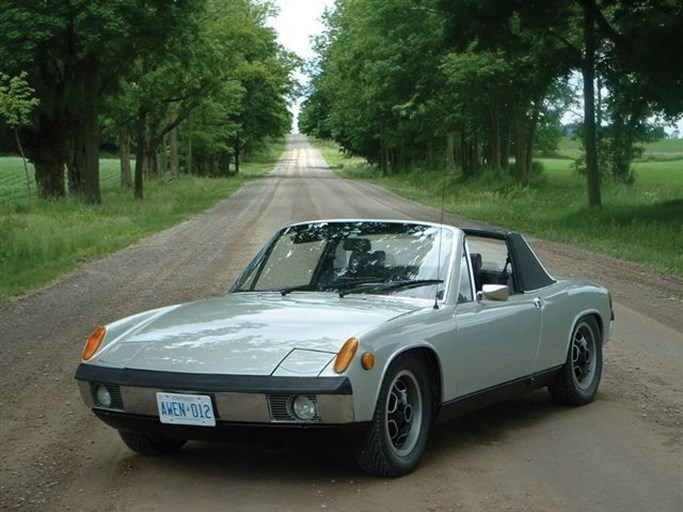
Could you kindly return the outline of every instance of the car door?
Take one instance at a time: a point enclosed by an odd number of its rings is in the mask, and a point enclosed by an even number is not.
[[[535,294],[519,293],[514,284],[514,269],[509,257],[505,240],[477,239],[468,238],[470,267],[474,267],[470,276],[475,288],[480,288],[485,284],[506,284],[510,290],[508,300],[500,301],[477,298],[460,302],[455,306],[455,363],[457,394],[460,397],[512,381],[533,373],[540,339],[542,312],[541,298]],[[475,272],[481,273],[475,277]]]
[[[541,324],[541,310],[536,304],[533,297],[520,294],[510,296],[507,301],[480,300],[456,305],[456,371],[457,395],[462,396],[512,381],[533,373],[535,358],[538,347]]]

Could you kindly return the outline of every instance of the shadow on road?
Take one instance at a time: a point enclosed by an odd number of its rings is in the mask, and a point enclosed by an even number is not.
[[[241,480],[253,482],[255,478],[295,482],[299,481],[342,480],[354,479],[358,481],[375,479],[362,473],[355,463],[350,444],[331,441],[325,444],[318,443],[307,445],[273,448],[258,444],[206,443],[190,442],[179,455],[152,458],[135,455],[130,451],[120,463],[120,467],[145,469],[169,473],[201,475],[205,478],[228,479],[233,482]],[[437,462],[443,457],[448,458],[457,457],[460,450],[468,450],[477,445],[488,445],[500,443],[515,432],[558,414],[570,413],[571,409],[554,406],[544,390],[435,426],[433,430],[422,467]]]

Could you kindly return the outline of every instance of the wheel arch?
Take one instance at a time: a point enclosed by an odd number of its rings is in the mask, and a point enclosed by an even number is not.
[[[402,351],[395,354],[387,366],[387,369],[396,360],[400,357],[417,357],[426,362],[428,369],[430,391],[434,399],[435,412],[437,412],[442,400],[442,371],[440,359],[432,347],[424,346],[419,346],[415,347],[409,347]]]
[[[566,347],[568,349],[572,341],[573,334],[577,326],[583,319],[590,318],[594,321],[598,329],[599,342],[603,345],[604,339],[604,322],[599,311],[595,310],[585,310],[576,315],[570,327],[568,334]]]
[[[604,341],[604,322],[602,317],[598,312],[594,312],[589,315],[585,315],[591,317],[594,319],[598,329],[599,341],[602,344]]]

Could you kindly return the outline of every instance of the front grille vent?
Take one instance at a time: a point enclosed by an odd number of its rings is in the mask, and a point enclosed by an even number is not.
[[[121,391],[118,385],[105,384],[91,383],[90,386],[92,400],[95,407],[109,409],[124,411],[124,406]],[[97,395],[97,388],[103,385],[108,390],[111,397],[111,406],[106,406],[99,401]]]
[[[276,394],[268,394],[268,402],[271,420],[275,422],[299,422],[314,423],[320,421],[318,406],[315,395],[304,395],[314,402],[316,410],[315,411],[315,416],[310,420],[302,420],[296,417],[292,409],[293,400],[300,395]]]

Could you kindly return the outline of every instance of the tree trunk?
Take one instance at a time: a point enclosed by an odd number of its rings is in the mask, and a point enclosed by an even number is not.
[[[237,136],[235,140],[234,148],[235,150],[235,174],[239,174],[240,170],[241,160],[241,142],[239,136]]]
[[[73,136],[70,140],[70,146],[68,156],[66,160],[68,189],[71,194],[79,196],[83,196],[85,192],[85,167],[86,165],[84,147],[84,132],[83,125],[79,124],[72,132]]]
[[[456,168],[455,155],[455,136],[454,132],[449,132],[446,138],[447,148],[446,152],[447,170],[449,172],[455,172]]]
[[[165,136],[162,137],[158,146],[158,150],[155,150],[155,154],[158,155],[156,176],[161,177],[166,174],[168,167],[168,160],[167,141]]]
[[[26,183],[27,195],[27,199],[30,203],[31,199],[31,193],[30,180],[27,162],[26,158],[20,139],[18,129],[15,125],[14,132],[17,147],[21,156],[25,172]]]
[[[501,167],[506,170],[509,168],[510,152],[510,125],[509,120],[506,120],[502,136],[501,147]]]
[[[170,170],[173,177],[178,178],[179,174],[178,145],[177,128],[174,128],[170,133]]]
[[[527,153],[527,134],[526,127],[527,123],[525,107],[526,102],[514,94],[511,107],[513,122],[513,128],[515,140],[515,175],[518,182],[524,186],[528,185],[528,173],[527,164],[528,160]]]
[[[194,174],[193,163],[193,158],[192,135],[192,120],[190,119],[186,130],[187,144],[186,169],[187,174]]]
[[[219,154],[218,161],[218,176],[228,177],[230,174],[230,157],[229,153],[225,150],[221,150]]]
[[[98,59],[96,54],[92,53],[85,60],[84,92],[83,132],[84,157],[85,168],[84,179],[85,198],[89,202],[97,204],[101,203],[99,160],[99,137],[98,114]]]
[[[493,168],[501,168],[501,144],[500,121],[500,114],[498,102],[495,98],[490,108],[490,129],[489,152],[489,166]]]
[[[530,176],[531,172],[536,137],[538,124],[540,117],[541,107],[543,102],[543,98],[540,94],[534,103],[532,115],[528,129],[527,146],[527,160],[526,162],[527,176]]]
[[[144,148],[144,163],[145,175],[149,178],[158,178],[158,161],[157,157],[158,153],[158,146],[154,145],[153,142],[146,138]]]
[[[595,57],[597,45],[596,38],[594,14],[589,7],[584,7],[584,35],[585,55],[582,69],[583,79],[584,111],[584,142],[586,153],[588,200],[589,207],[601,207],[600,177],[598,163],[597,135],[596,127],[594,82],[595,76]]]
[[[144,199],[143,188],[143,178],[145,166],[146,128],[146,112],[139,112],[138,116],[136,134],[137,139],[135,173],[135,191],[134,193],[135,199]]]
[[[121,187],[126,190],[130,189],[132,182],[130,159],[130,138],[128,133],[128,129],[126,125],[121,125],[118,127],[119,139],[120,157],[121,179]]]
[[[38,186],[39,193],[42,198],[63,198],[65,195],[64,162],[58,160],[42,161],[34,160],[34,165],[36,172],[36,179]]]
[[[471,169],[469,164],[468,155],[467,140],[464,126],[460,133],[460,153],[461,168],[464,176],[468,178],[471,174]]]

